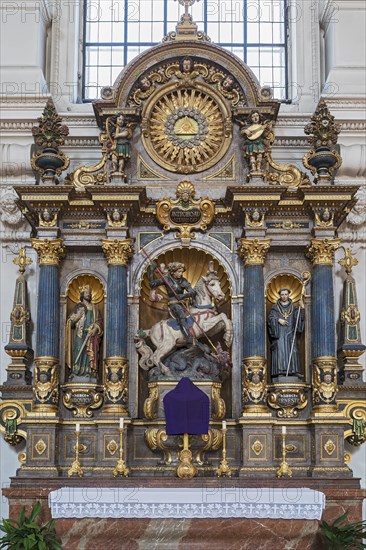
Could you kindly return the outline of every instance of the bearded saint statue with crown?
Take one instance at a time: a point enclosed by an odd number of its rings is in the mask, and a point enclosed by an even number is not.
[[[75,306],[67,321],[66,330],[66,364],[70,371],[69,380],[80,381],[97,381],[99,360],[99,352],[101,340],[103,333],[103,321],[97,305],[92,303],[92,291],[89,285],[79,287],[80,293],[80,300]]]

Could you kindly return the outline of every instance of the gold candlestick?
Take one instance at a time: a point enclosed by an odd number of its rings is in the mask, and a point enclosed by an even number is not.
[[[124,428],[119,428],[119,459],[116,466],[113,471],[114,478],[115,477],[119,476],[118,475],[122,476],[127,477],[129,476],[130,470],[126,465],[124,460],[123,459],[123,438]]]
[[[222,459],[216,472],[216,476],[231,477],[232,473],[232,471],[228,463],[226,458],[227,454],[226,443],[226,433],[227,431],[226,426],[222,428],[223,445],[222,448]]]
[[[79,437],[80,433],[77,429],[75,432],[76,439],[75,448],[75,459],[72,464],[69,470],[68,471],[68,477],[70,477],[74,474],[78,475],[79,477],[83,477],[84,473],[81,467],[81,465],[79,461]]]
[[[277,477],[287,476],[292,477],[292,471],[289,465],[286,461],[286,434],[283,430],[282,435],[282,461],[276,473]]]

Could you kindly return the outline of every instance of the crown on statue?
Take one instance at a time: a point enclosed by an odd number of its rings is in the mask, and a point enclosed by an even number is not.
[[[85,284],[81,286],[79,286],[79,289],[80,293],[88,291],[91,292],[91,288],[89,284]]]

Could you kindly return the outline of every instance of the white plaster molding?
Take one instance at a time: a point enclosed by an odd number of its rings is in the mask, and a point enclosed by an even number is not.
[[[31,148],[32,144],[25,145],[10,143],[0,143],[0,177],[4,178],[15,177],[24,177],[26,174],[31,175],[33,174],[30,161],[31,157]]]
[[[362,178],[366,178],[366,144],[358,144],[347,146],[342,144],[340,149],[340,153],[342,158],[342,164],[338,171],[338,177]],[[361,200],[363,200],[362,191],[359,196]]]
[[[211,488],[121,488],[87,488],[65,487],[48,494],[52,518],[193,518],[229,518],[233,517],[319,520],[325,507],[325,494],[306,488]]]

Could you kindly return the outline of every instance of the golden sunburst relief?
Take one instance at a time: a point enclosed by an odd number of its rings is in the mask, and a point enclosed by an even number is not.
[[[149,154],[158,164],[171,171],[186,173],[205,170],[220,160],[227,150],[232,136],[225,133],[225,123],[228,115],[219,100],[213,97],[211,93],[202,88],[198,89],[193,88],[180,88],[168,91],[160,95],[146,111],[145,116],[148,131],[144,132],[145,144]]]

